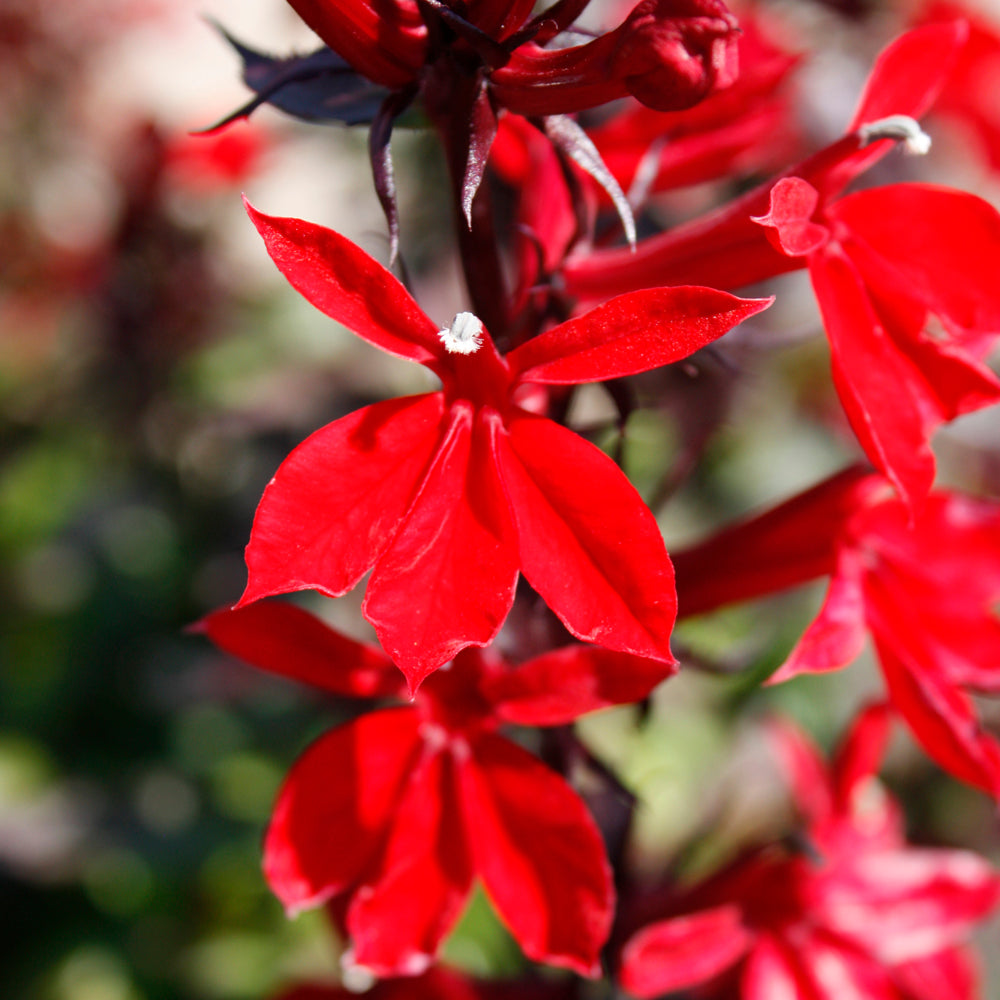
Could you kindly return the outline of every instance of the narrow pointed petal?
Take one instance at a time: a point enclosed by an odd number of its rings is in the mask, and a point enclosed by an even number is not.
[[[265,671],[313,686],[337,695],[368,698],[398,694],[401,686],[398,672],[392,662],[377,648],[357,642],[337,632],[310,613],[286,602],[262,601],[234,610],[217,611],[202,619],[196,627],[221,649]]]
[[[926,437],[921,411],[914,397],[913,377],[887,333],[866,294],[862,279],[850,259],[830,247],[810,258],[810,274],[829,338],[835,385],[854,432],[871,461],[888,476],[912,510],[924,500],[934,481],[935,462]]]
[[[415,710],[405,708],[372,713],[322,736],[295,763],[279,793],[264,843],[264,869],[269,885],[290,913],[313,907],[356,884],[378,852],[401,797],[420,747],[417,731],[420,720]]]
[[[861,125],[895,115],[904,115],[919,119],[930,109],[945,83],[968,36],[968,25],[958,21],[947,23],[928,25],[907,31],[884,49],[876,60],[847,131],[855,131]]]
[[[836,670],[849,664],[860,655],[867,638],[867,624],[865,616],[864,596],[861,579],[863,568],[853,552],[842,554],[837,572],[832,578],[822,607],[785,662],[769,679],[768,683],[779,683],[804,673],[816,673]]]
[[[681,287],[647,289],[622,295],[527,342],[508,354],[508,363],[521,380],[555,384],[572,384],[603,380],[631,375],[681,360],[720,337],[741,322],[768,307],[774,299],[743,299],[711,288]]]
[[[495,636],[512,605],[517,573],[517,547],[502,487],[498,481],[493,430],[481,420],[475,420],[470,405],[455,403],[450,413],[450,427],[416,500],[388,550],[375,566],[363,607],[364,615],[375,627],[381,643],[405,675],[412,693],[427,675],[467,645],[487,645]]]
[[[501,473],[517,527],[521,566],[527,579],[576,638],[615,650],[674,662],[668,642],[677,610],[673,573],[655,518],[612,460],[577,435],[544,418],[525,416],[510,420],[509,435],[500,450]]]
[[[655,923],[643,929],[626,944],[622,954],[620,980],[622,988],[632,996],[646,998],[691,988],[710,980],[736,963],[748,949],[753,939],[751,932],[743,925],[741,909],[733,904]]]
[[[631,703],[643,699],[661,682],[676,672],[676,667],[669,663],[591,647],[571,646],[535,658],[512,670],[494,674],[485,682],[485,694],[494,703],[496,716],[506,722],[528,726],[550,726],[568,724],[583,714],[615,705]]]
[[[379,865],[354,896],[346,920],[352,944],[352,961],[379,976],[412,975],[422,972],[433,962],[444,938],[456,922],[471,888],[473,871],[451,757],[446,753],[430,753],[426,754],[412,772],[392,818],[392,831]]]
[[[290,283],[314,306],[364,339],[390,354],[421,363],[427,363],[443,357],[444,351],[437,335],[437,326],[427,317],[398,280],[354,243],[330,229],[300,219],[265,216],[247,203],[247,211],[264,240],[269,254]]]
[[[266,596],[311,588],[336,597],[351,589],[387,547],[412,502],[442,435],[442,399],[438,393],[377,403],[353,413],[317,431],[290,454],[281,465],[260,500],[246,553],[249,579],[239,607]]]
[[[522,749],[500,736],[487,733],[475,737],[471,756],[462,769],[465,816],[470,830],[477,871],[495,907],[528,957],[567,968],[587,976],[599,975],[598,954],[610,930],[615,893],[600,834],[585,806],[564,780]]]
[[[885,481],[856,465],[801,494],[757,516],[724,529],[693,548],[673,554],[682,616],[698,614],[738,601],[760,597],[834,572],[842,526],[873,490],[885,487]]]

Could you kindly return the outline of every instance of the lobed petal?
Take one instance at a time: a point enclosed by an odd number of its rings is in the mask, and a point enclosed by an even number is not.
[[[922,411],[914,394],[920,391],[905,358],[897,350],[867,296],[861,275],[846,255],[831,246],[809,258],[810,275],[829,338],[834,380],[839,396],[855,434],[871,461],[890,479],[912,511],[925,499],[932,485],[935,471],[934,458],[927,440]]]
[[[498,450],[500,471],[517,528],[521,567],[527,579],[575,637],[614,650],[673,662],[668,639],[677,613],[673,573],[655,518],[611,459],[577,435],[551,421],[523,413],[509,421],[509,433]]]
[[[473,831],[472,846],[477,871],[495,907],[529,958],[569,968],[584,976],[599,976],[598,954],[609,933],[614,904],[612,877],[599,831],[582,802],[563,779],[513,743],[495,734],[485,733],[475,736],[470,757],[462,769],[463,807],[468,830]]]
[[[351,589],[386,549],[410,507],[438,446],[443,427],[443,400],[439,393],[375,403],[332,423],[314,433],[286,458],[265,490],[256,513],[246,556],[249,580],[238,607],[262,597],[310,588],[338,597]]]
[[[290,914],[313,907],[354,886],[378,854],[391,825],[420,748],[418,735],[419,717],[414,709],[404,708],[371,713],[322,736],[294,764],[279,793],[264,842],[264,872],[270,886]]]
[[[450,410],[450,426],[415,501],[392,542],[374,569],[362,611],[375,628],[381,643],[405,675],[412,694],[427,675],[468,645],[486,645],[494,638],[512,605],[518,569],[516,539],[498,474],[493,429],[465,403],[455,403]]]

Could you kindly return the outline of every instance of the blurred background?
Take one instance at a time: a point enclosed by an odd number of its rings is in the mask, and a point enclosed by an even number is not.
[[[237,599],[244,583],[242,552],[260,492],[287,451],[316,427],[370,401],[425,388],[423,371],[373,351],[319,315],[284,286],[242,211],[240,191],[269,214],[296,215],[339,229],[384,261],[384,223],[369,179],[364,132],[299,125],[266,109],[216,137],[191,137],[247,100],[236,55],[208,21],[215,18],[241,40],[277,55],[316,43],[282,0],[0,0],[0,911],[7,915],[0,965],[0,997],[30,1000],[255,1000],[292,978],[334,976],[338,951],[320,913],[287,922],[260,875],[260,841],[277,785],[291,761],[311,738],[349,712],[226,660],[183,629],[209,610]],[[660,872],[678,846],[712,826],[731,844],[781,824],[783,795],[754,728],[740,721],[749,698],[788,709],[828,743],[876,675],[862,665],[848,684],[756,694],[744,679],[695,673],[665,685],[641,725],[635,708],[606,713],[583,724],[583,738],[642,797],[633,852],[638,871]],[[748,336],[737,358],[754,357],[700,475],[662,509],[669,542],[698,535],[710,522],[805,487],[850,458],[850,448],[823,423],[833,407],[824,347],[791,337],[792,346],[761,362]],[[393,139],[401,190],[404,246],[423,308],[443,322],[461,308],[442,170],[428,137],[401,132]],[[903,745],[893,772],[921,839],[995,850],[995,822],[989,802],[942,777]],[[761,669],[779,661],[815,607],[815,591],[682,629],[680,642],[699,656]],[[640,410],[630,423],[626,467],[641,490],[654,494],[677,450],[679,435],[658,412]],[[451,959],[477,972],[510,971],[518,955],[479,898],[448,948]],[[952,431],[941,452],[973,484],[997,487],[995,422],[978,421]],[[808,289],[793,276],[777,321],[793,331],[816,322]],[[367,638],[355,594],[322,609],[343,629]],[[580,402],[579,420],[600,423],[610,412],[597,391]]]

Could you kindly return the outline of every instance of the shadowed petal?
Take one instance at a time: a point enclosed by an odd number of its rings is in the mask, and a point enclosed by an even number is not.
[[[521,566],[527,579],[575,637],[612,649],[673,662],[668,641],[677,611],[673,572],[655,519],[621,471],[607,456],[572,432],[548,420],[526,415],[510,420],[509,435],[499,452],[501,471],[518,531]]]
[[[322,736],[298,760],[287,777],[277,799],[264,843],[264,869],[269,885],[291,914],[318,905],[356,883],[378,852],[391,823],[420,745],[417,733],[419,718],[415,710],[405,708],[372,713]]]
[[[609,933],[614,901],[611,873],[598,829],[581,801],[563,779],[511,742],[494,734],[480,734],[472,745],[472,756],[462,769],[465,815],[472,837],[476,868],[493,903],[527,955],[532,959],[562,966],[588,976],[599,975],[598,954]]]
[[[400,693],[400,679],[393,663],[376,647],[357,642],[337,632],[307,611],[285,602],[263,600],[235,610],[216,611],[197,624],[195,629],[206,634],[219,648],[263,670],[337,694],[352,697],[376,697]]]

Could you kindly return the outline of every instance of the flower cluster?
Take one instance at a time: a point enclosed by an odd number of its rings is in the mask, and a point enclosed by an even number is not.
[[[560,0],[536,15],[531,0],[289,0],[327,48],[285,61],[240,48],[256,98],[299,116],[368,124],[374,176],[397,258],[400,237],[389,142],[393,122],[413,105],[439,136],[451,176],[457,238],[468,295],[449,316],[429,317],[407,285],[339,232],[247,208],[273,262],[306,301],[380,351],[422,365],[435,385],[423,394],[373,402],[317,430],[281,463],[258,505],[247,548],[248,585],[235,608],[211,613],[197,627],[225,653],[362,706],[305,750],[281,787],[264,844],[264,874],[289,913],[325,904],[347,944],[343,965],[379,977],[415,976],[405,995],[501,995],[434,965],[476,882],[527,957],[594,978],[610,963],[623,990],[640,998],[678,990],[758,1000],[925,1000],[976,996],[967,937],[1000,900],[1000,880],[975,852],[908,847],[899,809],[874,779],[894,712],[935,762],[958,779],[1000,799],[1000,746],[972,695],[1000,691],[1000,509],[995,501],[935,488],[931,434],[957,417],[1000,401],[1000,380],[985,362],[1000,329],[1000,214],[982,197],[913,179],[871,186],[876,172],[931,147],[919,120],[935,103],[983,128],[982,107],[961,89],[990,50],[977,27],[935,4],[880,55],[843,136],[822,146],[793,124],[796,69],[808,58],[771,40],[766,10],[752,6],[738,18],[719,0],[646,0],[621,11],[614,29],[588,37],[577,24],[587,0]],[[828,772],[816,750],[790,723],[769,724],[790,778],[803,827],[782,841],[749,847],[707,881],[644,892],[631,876],[624,832],[634,803],[611,769],[599,765],[570,727],[591,711],[643,701],[678,668],[670,643],[675,620],[821,578],[830,578],[826,602],[771,682],[848,665],[872,636],[889,701],[860,713]],[[698,366],[768,319],[770,288],[745,298],[735,292],[799,270],[807,271],[831,349],[830,400],[868,461],[669,558],[657,517],[623,471],[624,446],[600,448],[572,408],[581,384],[603,385],[623,428],[638,405],[667,410],[669,380]],[[271,598],[306,590],[337,599],[369,575],[362,611],[381,648],[345,637],[299,606]],[[561,731],[623,803],[617,822],[595,811],[570,758],[550,753],[536,729]],[[671,226],[651,207],[664,191],[711,180],[719,197],[708,213]],[[306,985],[289,997],[340,995]],[[566,982],[530,987],[558,997]]]

